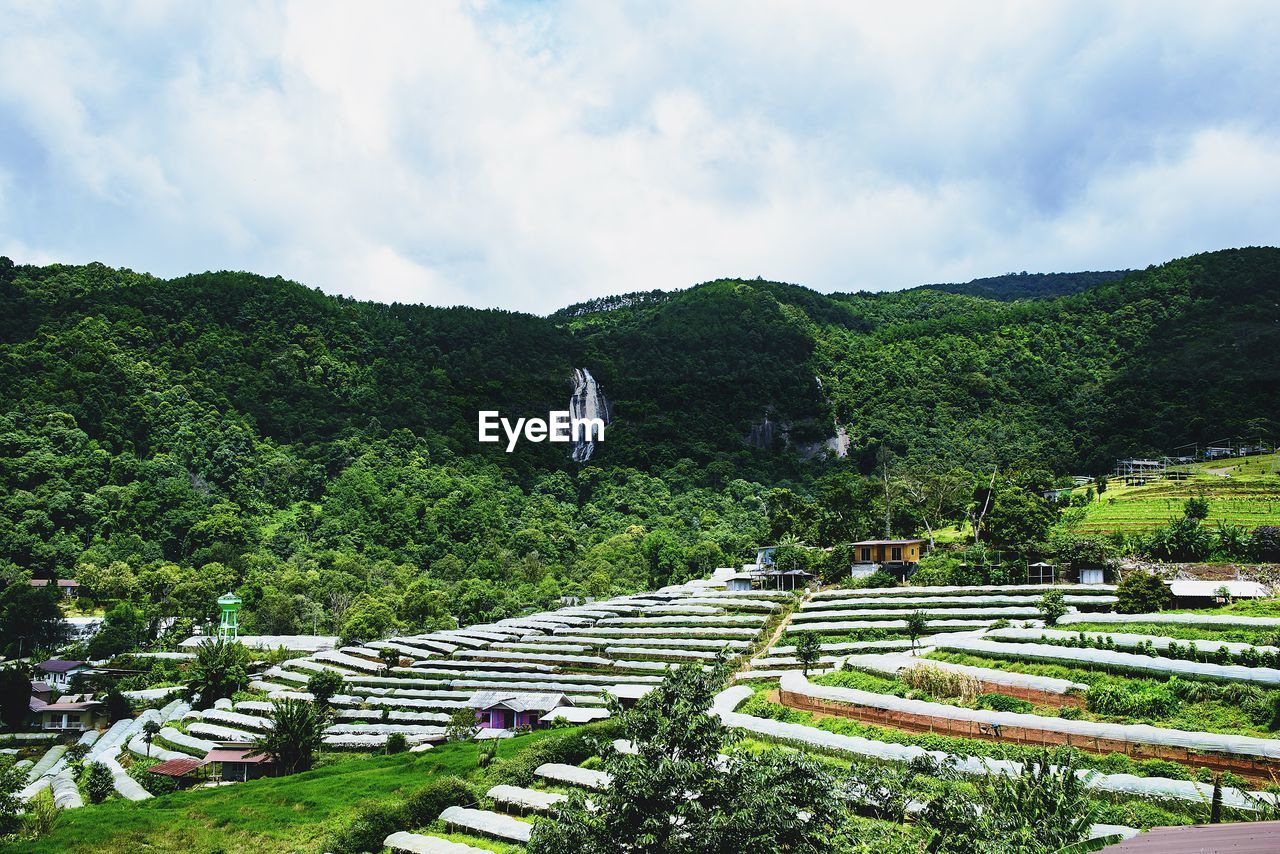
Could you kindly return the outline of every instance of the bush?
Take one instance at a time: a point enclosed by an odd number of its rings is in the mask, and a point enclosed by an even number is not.
[[[114,790],[114,784],[113,777],[109,769],[103,763],[93,762],[87,767],[85,780],[83,786],[86,795],[91,804],[99,804],[106,800]]]
[[[1144,687],[1136,691],[1129,685],[1100,682],[1090,686],[1086,695],[1086,706],[1089,711],[1098,714],[1124,717],[1161,719],[1172,715],[1179,708],[1179,700],[1173,693],[1163,686]]]
[[[1033,711],[1034,707],[1032,703],[1021,699],[997,693],[983,693],[977,698],[979,707],[995,711],[1004,712],[1029,713]]]
[[[897,581],[894,576],[882,569],[878,569],[864,578],[858,579],[848,586],[852,588],[862,589],[883,588],[891,588],[897,586]]]
[[[386,744],[386,753],[390,755],[406,752],[408,748],[406,736],[402,733],[392,733],[388,736]]]
[[[900,680],[912,688],[940,698],[957,698],[963,703],[970,703],[978,697],[980,682],[970,675],[926,664],[921,664],[902,671],[899,675]]]
[[[1150,613],[1162,610],[1172,604],[1172,594],[1162,580],[1153,574],[1141,571],[1135,571],[1126,574],[1119,584],[1117,590],[1117,603],[1115,607],[1116,612],[1126,614]]]
[[[158,763],[159,760],[135,757],[128,769],[127,774],[150,794],[157,796],[171,793],[177,790],[177,782],[171,777],[148,773],[147,769]]]
[[[495,761],[487,771],[491,784],[503,784],[527,786],[534,780],[534,770],[543,763],[551,762],[577,764],[595,753],[587,738],[588,734],[599,737],[612,738],[609,734],[617,731],[616,723],[610,721],[599,724],[595,724],[572,732],[547,736],[515,756]]]
[[[381,852],[384,847],[383,842],[388,835],[406,827],[407,816],[406,807],[399,805],[383,805],[379,804],[364,808],[346,829],[341,832],[330,842],[329,849],[340,854],[355,854],[355,852]]]
[[[949,586],[957,583],[957,576],[959,572],[960,562],[957,558],[939,552],[935,552],[922,558],[919,562],[917,570],[911,575],[910,582],[913,586]]]
[[[1266,562],[1280,562],[1280,526],[1258,526],[1252,531],[1251,542],[1255,559]]]
[[[463,779],[451,776],[437,779],[419,788],[409,796],[404,807],[406,826],[410,828],[423,828],[439,818],[441,812],[449,806],[466,806],[477,802],[476,791]]]

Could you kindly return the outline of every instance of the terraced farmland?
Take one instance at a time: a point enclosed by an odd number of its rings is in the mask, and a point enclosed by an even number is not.
[[[1192,478],[1182,481],[1166,480],[1143,486],[1128,487],[1113,481],[1105,493],[1085,508],[1083,516],[1072,526],[1081,533],[1098,534],[1115,532],[1132,533],[1154,530],[1181,515],[1185,501],[1195,495],[1208,498],[1210,509],[1207,523],[1223,522],[1251,529],[1260,525],[1280,525],[1280,456],[1275,454],[1199,464],[1191,466]]]

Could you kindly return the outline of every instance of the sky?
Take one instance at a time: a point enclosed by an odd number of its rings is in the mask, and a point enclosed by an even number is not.
[[[207,270],[249,270],[364,299],[546,312],[596,295],[687,286],[714,278],[760,276],[829,291],[883,290],[1007,273],[1137,268],[1202,251],[1280,241],[1280,3],[1078,2],[1067,3],[637,2],[180,3],[120,2],[81,4],[0,0],[0,252],[20,263],[104,263],[168,277]]]

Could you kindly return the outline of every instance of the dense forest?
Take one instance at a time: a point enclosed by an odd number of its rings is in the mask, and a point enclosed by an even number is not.
[[[134,603],[158,624],[207,615],[217,592],[236,588],[246,600],[246,629],[267,634],[319,629],[368,638],[390,629],[499,618],[567,596],[652,587],[741,561],[763,540],[794,538],[825,546],[884,532],[887,498],[890,529],[907,534],[961,515],[976,483],[999,463],[1005,514],[992,536],[1015,546],[1041,538],[1049,515],[1023,495],[1068,472],[1106,470],[1115,456],[1236,434],[1275,436],[1280,408],[1280,249],[1245,249],[1193,256],[1054,298],[996,300],[935,290],[831,295],[775,282],[720,280],[680,291],[597,300],[545,318],[509,312],[368,303],[329,296],[282,279],[223,272],[166,280],[100,265],[0,266],[0,573],[6,579],[77,575],[96,601]],[[514,453],[476,442],[476,410],[531,417],[567,407],[572,368],[589,367],[611,400],[615,421],[588,465],[572,463],[565,445],[522,443]],[[840,424],[852,442],[846,460],[819,450]]]

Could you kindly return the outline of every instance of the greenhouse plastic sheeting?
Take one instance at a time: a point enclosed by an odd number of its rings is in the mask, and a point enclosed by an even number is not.
[[[838,609],[853,607],[874,607],[912,606],[923,607],[939,605],[947,607],[1018,606],[1035,608],[1041,600],[1039,596],[999,595],[973,595],[969,596],[889,596],[831,599],[813,599],[802,604],[799,610]],[[1112,605],[1118,600],[1116,596],[1092,596],[1071,594],[1063,596],[1067,605]]]
[[[974,608],[886,608],[809,611],[798,612],[791,617],[791,623],[857,618],[878,620],[883,618],[902,617],[921,611],[926,617],[943,618],[1007,618],[1028,619],[1038,617],[1040,612],[1036,608],[1013,607],[976,607]]]
[[[383,842],[383,846],[395,852],[407,852],[407,854],[492,854],[491,849],[483,849],[461,843],[454,842],[435,836],[431,836],[402,831],[397,831],[387,836]]]
[[[1056,590],[1064,593],[1097,594],[1102,595],[1115,593],[1117,589],[1115,585],[1090,585],[1072,584],[1044,585],[1025,584],[1017,585],[945,586],[919,586],[882,588],[836,589],[816,592],[813,599],[852,597],[876,595],[906,595],[911,594],[934,595],[997,595],[1007,593],[1035,593],[1042,594],[1050,590]]]
[[[850,656],[845,659],[849,667],[874,671],[895,676],[902,671],[919,666],[928,666],[951,672],[966,674],[984,682],[1061,695],[1087,691],[1088,685],[1067,680],[1019,673],[995,669],[956,664],[900,654],[865,654]]]
[[[1224,648],[1234,655],[1250,650],[1260,653],[1280,653],[1280,647],[1200,639],[1191,640],[1152,635],[1102,632],[1082,632],[1047,629],[1023,629],[1010,627],[1003,629],[993,629],[987,633],[987,637],[1015,640],[1035,641],[1045,639],[1059,641],[1077,639],[1082,635],[1089,640],[1108,639],[1118,647],[1135,648],[1140,644],[1149,644],[1156,649],[1164,650],[1175,644],[1185,650],[1192,643],[1200,653],[1212,653]]]
[[[950,764],[962,773],[977,775],[1003,774],[1012,776],[1021,773],[1022,764],[1007,760],[960,756],[914,746],[883,742],[831,732],[813,727],[744,715],[732,711],[754,693],[748,686],[735,686],[720,693],[713,701],[710,712],[718,716],[728,726],[746,730],[769,738],[890,762],[906,763],[926,757],[938,763]],[[1101,791],[1157,798],[1172,798],[1208,805],[1212,797],[1213,786],[1209,784],[1155,777],[1142,777],[1124,774],[1103,774],[1086,768],[1077,772],[1087,787]],[[1256,810],[1260,802],[1277,803],[1276,796],[1261,792],[1248,792],[1224,786],[1221,791],[1223,805],[1234,808]]]
[[[863,621],[855,620],[845,621],[791,624],[787,626],[787,632],[814,632],[834,634],[856,629],[906,629],[906,620],[889,619],[876,621]],[[978,619],[970,620],[949,619],[945,620],[927,620],[926,627],[932,629],[946,629],[984,627],[991,625],[995,619]]]
[[[758,629],[728,627],[724,628],[684,627],[638,627],[634,628],[618,627],[609,628],[574,629],[575,633],[584,637],[669,637],[691,636],[696,637],[752,638],[760,634]]]
[[[183,733],[171,727],[164,727],[159,734],[165,741],[202,756],[219,745],[214,742]]]
[[[528,843],[534,825],[503,814],[489,811],[456,806],[450,806],[443,811],[439,817],[445,824],[463,828],[484,835],[520,843]]]
[[[732,649],[745,649],[751,647],[751,642],[732,639],[642,637],[628,636],[626,640],[628,645],[638,646],[643,645],[679,647],[716,650],[726,646]],[[593,646],[602,646],[615,643],[616,639],[605,637],[591,637],[568,635],[557,635],[551,638],[541,639],[526,638],[518,642],[534,648],[563,642]]]
[[[676,627],[685,625],[696,626],[759,626],[768,619],[763,615],[720,615],[716,616],[690,615],[685,616],[622,617],[599,620],[596,625],[602,627],[671,626]]]
[[[210,710],[205,712],[204,721],[228,725],[239,729],[257,732],[265,732],[274,728],[274,722],[270,718],[227,710]]]
[[[932,645],[940,649],[980,653],[1017,660],[1065,662],[1080,662],[1122,670],[1134,670],[1217,681],[1247,682],[1275,687],[1280,685],[1280,669],[1234,665],[1222,665],[1086,647],[1069,647],[1046,644],[992,641],[979,638],[952,638],[940,641],[931,641]]]
[[[559,793],[530,789],[522,787],[503,784],[493,786],[488,791],[486,796],[500,803],[513,805],[520,808],[541,812],[547,812],[568,800],[567,796]]]
[[[1217,627],[1226,626],[1268,628],[1280,627],[1280,617],[1255,617],[1227,614],[1193,614],[1157,612],[1148,614],[1088,613],[1069,614],[1059,619],[1058,624],[1087,623],[1138,623]]]
[[[950,720],[974,722],[994,727],[1014,727],[1132,743],[1161,745],[1206,752],[1280,759],[1280,740],[1211,733],[1182,731],[1140,724],[1119,724],[1048,717],[1031,714],[974,709],[869,692],[856,689],[811,684],[801,673],[792,672],[781,677],[780,684],[783,691],[835,702]]]
[[[607,787],[611,781],[610,775],[605,772],[561,763],[546,763],[537,767],[534,772],[536,776],[555,782],[567,783],[575,786],[598,790]]]

